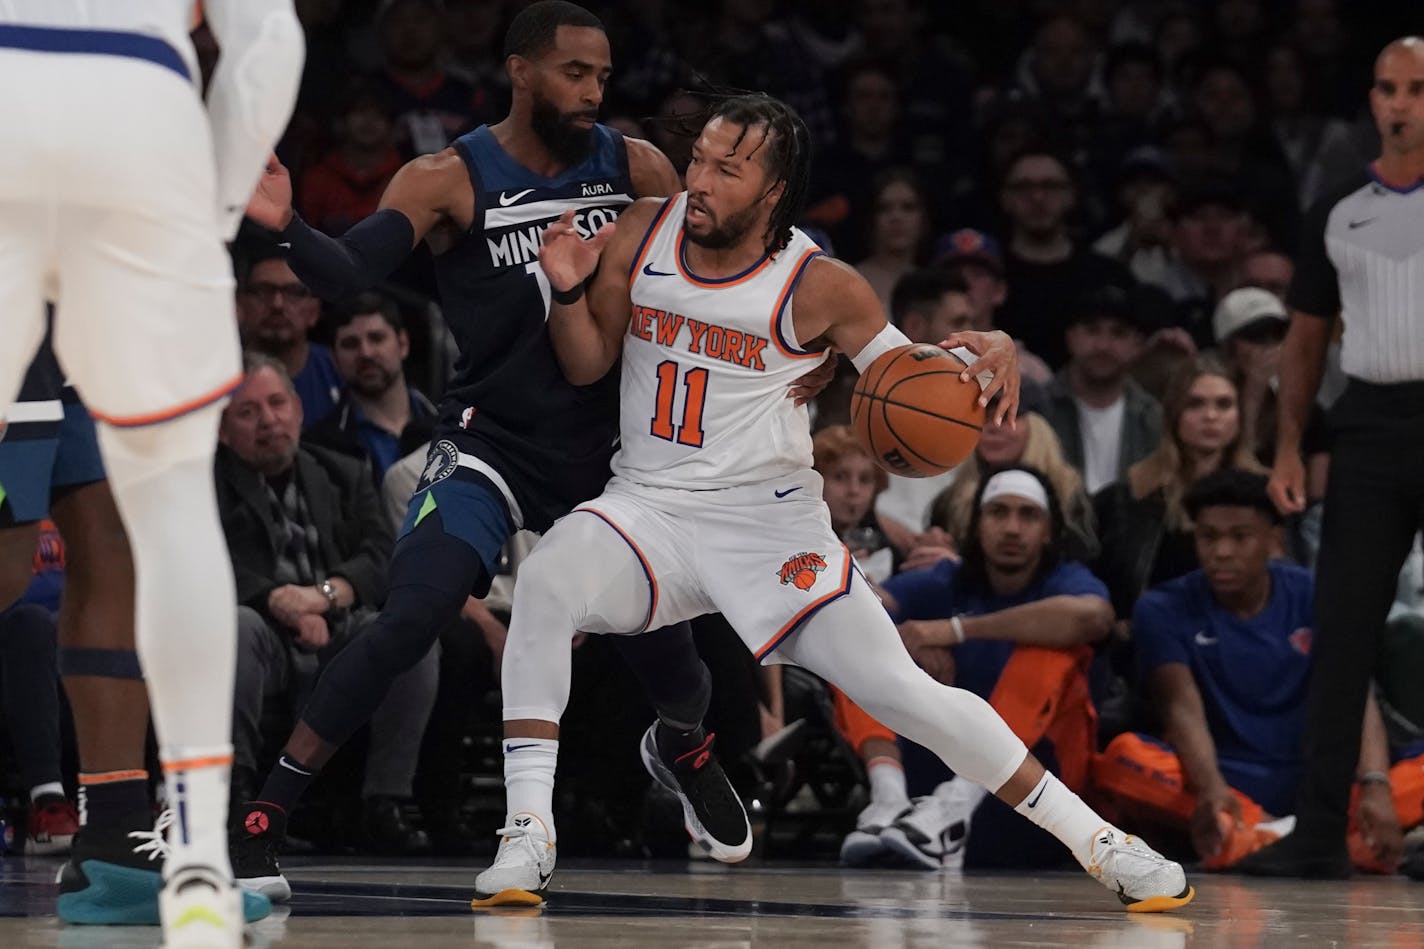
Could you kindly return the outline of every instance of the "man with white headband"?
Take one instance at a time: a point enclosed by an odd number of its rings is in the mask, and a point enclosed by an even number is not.
[[[894,576],[883,585],[888,607],[913,658],[936,678],[984,697],[1040,760],[1057,762],[1056,774],[1070,790],[1086,786],[1097,717],[1088,696],[1086,669],[1092,653],[1089,644],[1106,636],[1114,617],[1105,587],[1084,565],[1063,559],[1063,519],[1056,496],[1042,474],[1031,468],[1015,466],[997,471],[983,481],[968,530],[962,562],[943,561],[931,567]],[[985,792],[969,781],[954,777],[925,749],[901,738],[844,700],[837,714],[854,748],[863,750],[872,787],[872,801],[843,845],[844,861],[857,865],[891,854],[907,864],[927,869],[962,865],[968,851],[970,865],[1014,859],[1014,866],[1055,866],[1061,854],[1043,835],[991,805],[979,810]],[[968,847],[971,818],[981,830],[974,838],[993,847]]]

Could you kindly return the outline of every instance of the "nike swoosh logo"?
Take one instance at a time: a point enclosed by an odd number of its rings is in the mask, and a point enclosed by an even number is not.
[[[279,242],[278,245],[281,248],[285,249],[290,250],[292,246],[291,242]]]
[[[801,490],[801,486],[797,486],[783,491],[773,491],[776,498],[780,499],[785,497],[796,491]]]
[[[510,195],[502,192],[499,196],[498,202],[501,207],[506,207],[520,200],[535,190],[531,188]]]
[[[1027,806],[1031,809],[1036,807],[1036,805],[1044,792],[1044,788],[1041,788],[1038,793],[1033,800],[1029,802]]]
[[[1370,223],[1376,219],[1375,217],[1368,218],[1358,221],[1352,221],[1348,222],[1348,227],[1352,230]]]
[[[675,275],[672,273],[653,270],[650,262],[643,269],[643,273],[649,276],[659,277],[662,276],[670,276]]]
[[[506,754],[527,748],[536,747],[532,742],[528,744],[516,745],[506,745],[504,751]]]
[[[1218,637],[1209,637],[1205,635],[1204,631],[1200,631],[1196,633],[1194,638],[1196,643],[1201,646],[1207,646],[1214,645],[1218,642]]]

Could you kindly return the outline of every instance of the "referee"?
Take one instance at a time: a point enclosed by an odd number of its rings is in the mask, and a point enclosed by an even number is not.
[[[1302,252],[1288,296],[1292,316],[1282,355],[1280,413],[1276,459],[1270,483],[1272,499],[1284,513],[1301,512],[1305,503],[1305,477],[1300,451],[1303,428],[1318,387],[1334,319],[1345,321],[1342,363],[1350,382],[1330,415],[1333,443],[1316,586],[1314,643],[1305,735],[1305,765],[1298,793],[1295,833],[1239,863],[1240,870],[1261,875],[1339,878],[1352,872],[1345,839],[1352,783],[1361,783],[1360,827],[1380,855],[1398,858],[1399,830],[1388,802],[1388,777],[1382,773],[1357,774],[1362,718],[1380,637],[1403,562],[1424,520],[1424,38],[1408,37],[1391,42],[1376,59],[1370,104],[1382,141],[1382,154],[1358,179],[1323,199],[1306,219]]]

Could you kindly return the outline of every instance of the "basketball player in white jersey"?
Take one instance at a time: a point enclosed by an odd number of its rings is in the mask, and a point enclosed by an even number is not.
[[[1063,842],[1086,869],[1134,911],[1162,911],[1186,904],[1194,895],[1181,868],[1106,822],[1037,762],[986,702],[969,692],[940,685],[913,664],[887,614],[833,531],[812,461],[807,415],[780,398],[788,382],[831,347],[850,355],[858,370],[907,339],[888,324],[872,288],[851,268],[827,257],[791,223],[799,212],[809,172],[806,128],[788,107],[765,95],[745,95],[717,104],[694,146],[685,192],[665,201],[639,201],[591,240],[582,240],[566,219],[548,230],[540,257],[555,294],[549,331],[569,381],[583,385],[605,375],[621,356],[621,445],[606,492],[559,521],[537,546],[521,572],[503,664],[505,741],[555,743],[569,688],[568,639],[575,630],[609,633],[657,626],[710,611],[722,611],[760,661],[793,662],[831,681],[885,725],[938,753],[955,772],[984,786]],[[478,894],[542,890],[555,865],[548,775],[507,772],[508,813],[496,862],[475,881]],[[997,370],[984,399],[1004,387],[1003,411],[1012,419],[1018,381],[1012,341],[1001,333],[958,336],[982,357],[965,374]]]
[[[289,0],[207,0],[205,14],[223,50],[204,106],[196,56],[188,36],[196,18],[193,0],[95,3],[91,0],[0,0],[0,166],[0,304],[5,338],[0,344],[0,406],[11,402],[45,329],[45,302],[56,304],[54,350],[94,417],[113,494],[131,540],[137,576],[136,642],[148,686],[173,819],[158,902],[168,947],[234,949],[242,944],[243,903],[232,884],[225,830],[231,749],[231,698],[235,660],[234,584],[214,500],[212,461],[221,406],[241,375],[230,266],[224,244],[233,237],[267,157],[291,114],[303,60],[303,35]],[[81,861],[82,886],[147,887],[144,879]]]

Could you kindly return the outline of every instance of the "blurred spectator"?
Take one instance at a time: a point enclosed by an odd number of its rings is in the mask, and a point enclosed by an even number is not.
[[[895,167],[908,166],[908,151],[901,135],[901,93],[896,76],[889,65],[867,59],[847,66],[843,76],[840,109],[842,132],[836,143],[818,150],[813,175],[809,221],[828,230],[839,255],[854,260],[867,252],[867,221],[875,212],[874,192],[878,176]]]
[[[700,117],[706,113],[707,101],[689,91],[674,91],[658,105],[655,119],[648,123],[649,139],[669,158],[679,175],[684,175],[690,161],[692,144],[701,125]]]
[[[1044,416],[1057,435],[1068,463],[1080,471],[1089,496],[1124,477],[1128,468],[1153,452],[1161,438],[1161,407],[1130,377],[1127,370],[1142,350],[1146,336],[1141,315],[1123,293],[1111,288],[1084,299],[1075,307],[1065,336],[1070,359],[1049,387]]]
[[[971,169],[969,158],[956,144],[969,139],[972,89],[966,57],[928,21],[932,6],[925,0],[859,0],[857,14],[861,54],[891,66],[900,91],[902,126],[910,163],[937,183],[936,198],[950,195],[952,182]]]
[[[223,414],[215,468],[219,509],[236,574],[239,636],[234,708],[233,800],[249,800],[255,792],[265,699],[284,696],[291,712],[303,707],[322,665],[372,623],[384,595],[393,537],[366,468],[356,461],[318,447],[299,445],[303,409],[280,362],[251,353],[245,360],[245,377]],[[364,842],[379,853],[410,854],[428,850],[429,839],[406,821],[401,802],[410,797],[420,744],[433,702],[439,669],[435,651],[398,679],[373,719],[362,797]]]
[[[813,440],[814,467],[824,480],[823,496],[829,512],[833,529],[851,552],[862,572],[872,583],[881,583],[897,569],[899,557],[882,528],[876,513],[876,498],[886,487],[890,476],[879,467],[848,426],[834,426],[818,431]]]
[[[334,322],[333,347],[337,368],[345,383],[339,402],[330,414],[307,430],[306,441],[369,461],[378,490],[390,466],[400,458],[422,449],[430,439],[436,409],[428,398],[407,384],[402,364],[409,354],[409,341],[402,317],[393,300],[375,291],[362,293],[342,309]]]
[[[395,144],[410,156],[432,154],[445,148],[450,141],[496,114],[487,93],[452,75],[441,65],[445,32],[443,8],[438,0],[383,0],[378,15],[378,29],[384,64],[377,77],[389,95],[395,120]]]
[[[1154,147],[1144,147],[1129,153],[1116,173],[1114,194],[1117,213],[1123,218],[1118,225],[1105,233],[1093,245],[1094,250],[1127,266],[1134,280],[1159,285],[1171,265],[1170,228],[1167,212],[1175,196],[1175,180],[1169,168],[1166,154]]]
[[[1021,57],[1016,73],[1016,86],[1052,115],[1056,126],[1065,133],[1075,154],[1084,152],[1092,141],[1102,110],[1103,91],[1098,71],[1098,51],[1095,38],[1079,20],[1070,15],[1057,15],[1046,19],[1035,32],[1030,46]]]
[[[1340,120],[1321,113],[1321,103],[1310,98],[1304,60],[1298,49],[1288,43],[1277,43],[1266,53],[1264,65],[1264,101],[1271,132],[1290,166],[1295,182],[1298,207],[1304,211],[1339,182],[1345,180],[1368,162],[1368,157],[1358,145],[1348,126]]]
[[[374,213],[386,186],[403,162],[400,154],[391,142],[392,124],[389,98],[379,86],[367,81],[356,81],[350,89],[339,122],[339,143],[303,175],[299,192],[299,211],[308,223],[326,233],[339,236],[355,223]]]
[[[1289,831],[1294,822],[1273,820],[1291,813],[1300,776],[1307,679],[1311,662],[1314,587],[1308,570],[1270,560],[1279,543],[1280,516],[1267,494],[1265,475],[1224,469],[1197,482],[1185,500],[1202,568],[1147,592],[1135,607],[1133,625],[1144,680],[1150,685],[1166,742],[1136,733],[1116,737],[1094,768],[1099,785],[1140,819],[1156,817],[1189,830],[1206,869],[1225,868]],[[1384,729],[1374,702],[1367,703],[1358,771],[1363,776],[1352,811],[1350,851],[1357,868],[1392,874],[1402,851],[1401,829],[1424,821],[1424,759],[1391,767]]]
[[[0,703],[29,808],[22,850],[26,855],[50,855],[67,853],[80,826],[78,812],[66,796],[62,770],[62,717],[67,717],[59,695],[58,634],[55,618],[64,576],[65,546],[52,521],[44,520],[40,524],[32,578],[20,599],[0,613]]]
[[[304,417],[314,422],[326,416],[337,403],[343,383],[331,351],[327,346],[309,340],[308,336],[321,316],[321,303],[297,277],[288,263],[286,250],[268,239],[253,240],[241,267],[237,295],[237,318],[244,348],[255,350],[282,363],[301,401]]]
[[[1106,183],[1115,179],[1125,158],[1135,150],[1150,145],[1152,126],[1160,116],[1163,100],[1163,79],[1156,51],[1142,42],[1112,47],[1108,52],[1103,69],[1106,103],[1104,113],[1095,124],[1089,148],[1089,167],[1094,177]]]
[[[1108,634],[1113,618],[1104,585],[1065,553],[1065,523],[1051,482],[1036,469],[1012,466],[993,472],[974,495],[962,564],[948,559],[930,568],[900,574],[885,582],[882,595],[913,658],[939,681],[969,690],[987,700],[1013,730],[1071,789],[1085,789],[1095,742],[1096,716],[1089,694],[1086,673],[1093,643]],[[888,781],[858,819],[856,831],[843,843],[842,854],[848,863],[864,862],[887,849],[912,866],[938,871],[943,865],[1055,865],[1062,855],[1042,848],[1038,831],[1015,832],[1004,818],[1010,811],[970,782],[953,778],[931,753],[907,741],[897,747],[894,735],[837,692],[837,723],[872,770],[903,757],[905,773],[898,800]],[[991,825],[980,834],[993,846],[970,848],[970,823]],[[921,796],[908,813],[904,791]]]
[[[1214,49],[1235,62],[1248,62],[1257,55],[1266,37],[1268,26],[1263,0],[1216,0],[1212,16],[1215,36]]]
[[[1197,358],[1175,375],[1163,402],[1163,438],[1153,453],[1128,469],[1126,479],[1104,489],[1092,498],[1102,547],[1093,571],[1107,583],[1118,617],[1128,618],[1140,594],[1147,588],[1181,576],[1199,567],[1189,519],[1182,501],[1195,481],[1224,467],[1259,472],[1263,469],[1242,437],[1238,391],[1226,369],[1213,361]]]
[[[1034,394],[1020,407],[1018,423],[1014,428],[987,424],[973,458],[955,470],[955,476],[949,487],[936,498],[931,507],[930,527],[942,529],[951,537],[956,548],[962,549],[968,535],[973,513],[973,500],[986,474],[999,467],[1022,465],[1040,471],[1053,487],[1065,520],[1065,554],[1073,559],[1090,560],[1097,552],[1096,530],[1090,501],[1084,490],[1080,473],[1066,461],[1056,435],[1041,414],[1045,407]]]
[[[1243,436],[1260,462],[1268,467],[1273,464],[1276,448],[1280,359],[1288,321],[1285,305],[1280,298],[1258,287],[1242,287],[1226,295],[1217,307],[1213,320],[1219,356],[1228,370],[1232,372],[1240,393]],[[1317,501],[1323,497],[1328,459],[1328,444],[1323,410],[1313,405],[1301,447],[1308,469],[1307,490],[1309,498]]]
[[[878,176],[872,185],[868,253],[854,265],[876,292],[887,315],[891,310],[891,295],[897,281],[922,261],[930,225],[928,207],[923,186],[910,171],[902,169],[891,169]]]
[[[771,0],[723,0],[696,44],[694,65],[729,86],[767,92],[793,107],[806,124],[812,142],[822,148],[834,142],[837,136],[825,72],[805,42],[805,36],[789,27],[787,21],[775,16],[776,6]]]
[[[1158,19],[1154,42],[1165,75],[1172,86],[1177,87],[1180,82],[1183,66],[1206,42],[1205,29],[1198,13],[1198,5],[1184,2],[1177,2],[1169,6]]]
[[[1190,89],[1189,102],[1212,133],[1212,159],[1215,172],[1229,179],[1241,194],[1250,195],[1253,212],[1274,236],[1293,233],[1299,222],[1299,205],[1290,165],[1268,126],[1262,119],[1253,87],[1243,70],[1228,60],[1213,58],[1199,68]]]
[[[1266,245],[1249,252],[1243,261],[1241,275],[1241,286],[1262,288],[1280,299],[1284,301],[1294,270],[1294,264],[1289,255],[1272,245]]]
[[[1133,282],[1124,266],[1073,240],[1067,222],[1077,200],[1077,185],[1067,162],[1051,152],[1029,149],[1009,163],[1000,191],[1001,204],[1011,223],[1005,265],[1009,296],[999,315],[999,328],[1025,344],[1055,369],[1066,363],[1067,353],[1063,335],[1071,305],[1087,293],[1110,285],[1125,288]]]
[[[508,111],[510,100],[510,85],[505,63],[503,44],[507,3],[502,0],[444,0],[446,49],[443,62],[448,73],[478,91],[487,112],[491,115],[503,115]]]
[[[1240,285],[1242,261],[1247,250],[1249,217],[1239,192],[1230,183],[1218,178],[1195,182],[1185,186],[1169,210],[1173,261],[1158,284],[1177,304],[1179,311],[1177,322],[1189,332],[1198,348],[1208,349],[1213,343],[1210,317],[1218,300],[1228,292]]]
[[[987,332],[998,328],[996,314],[1007,298],[1007,293],[1002,252],[996,239],[985,232],[961,227],[936,241],[932,259],[934,266],[947,269],[964,281],[971,310],[970,329]],[[1040,357],[1030,351],[1021,339],[1016,339],[1021,377],[1027,382],[1042,386],[1050,381],[1053,372]]]

